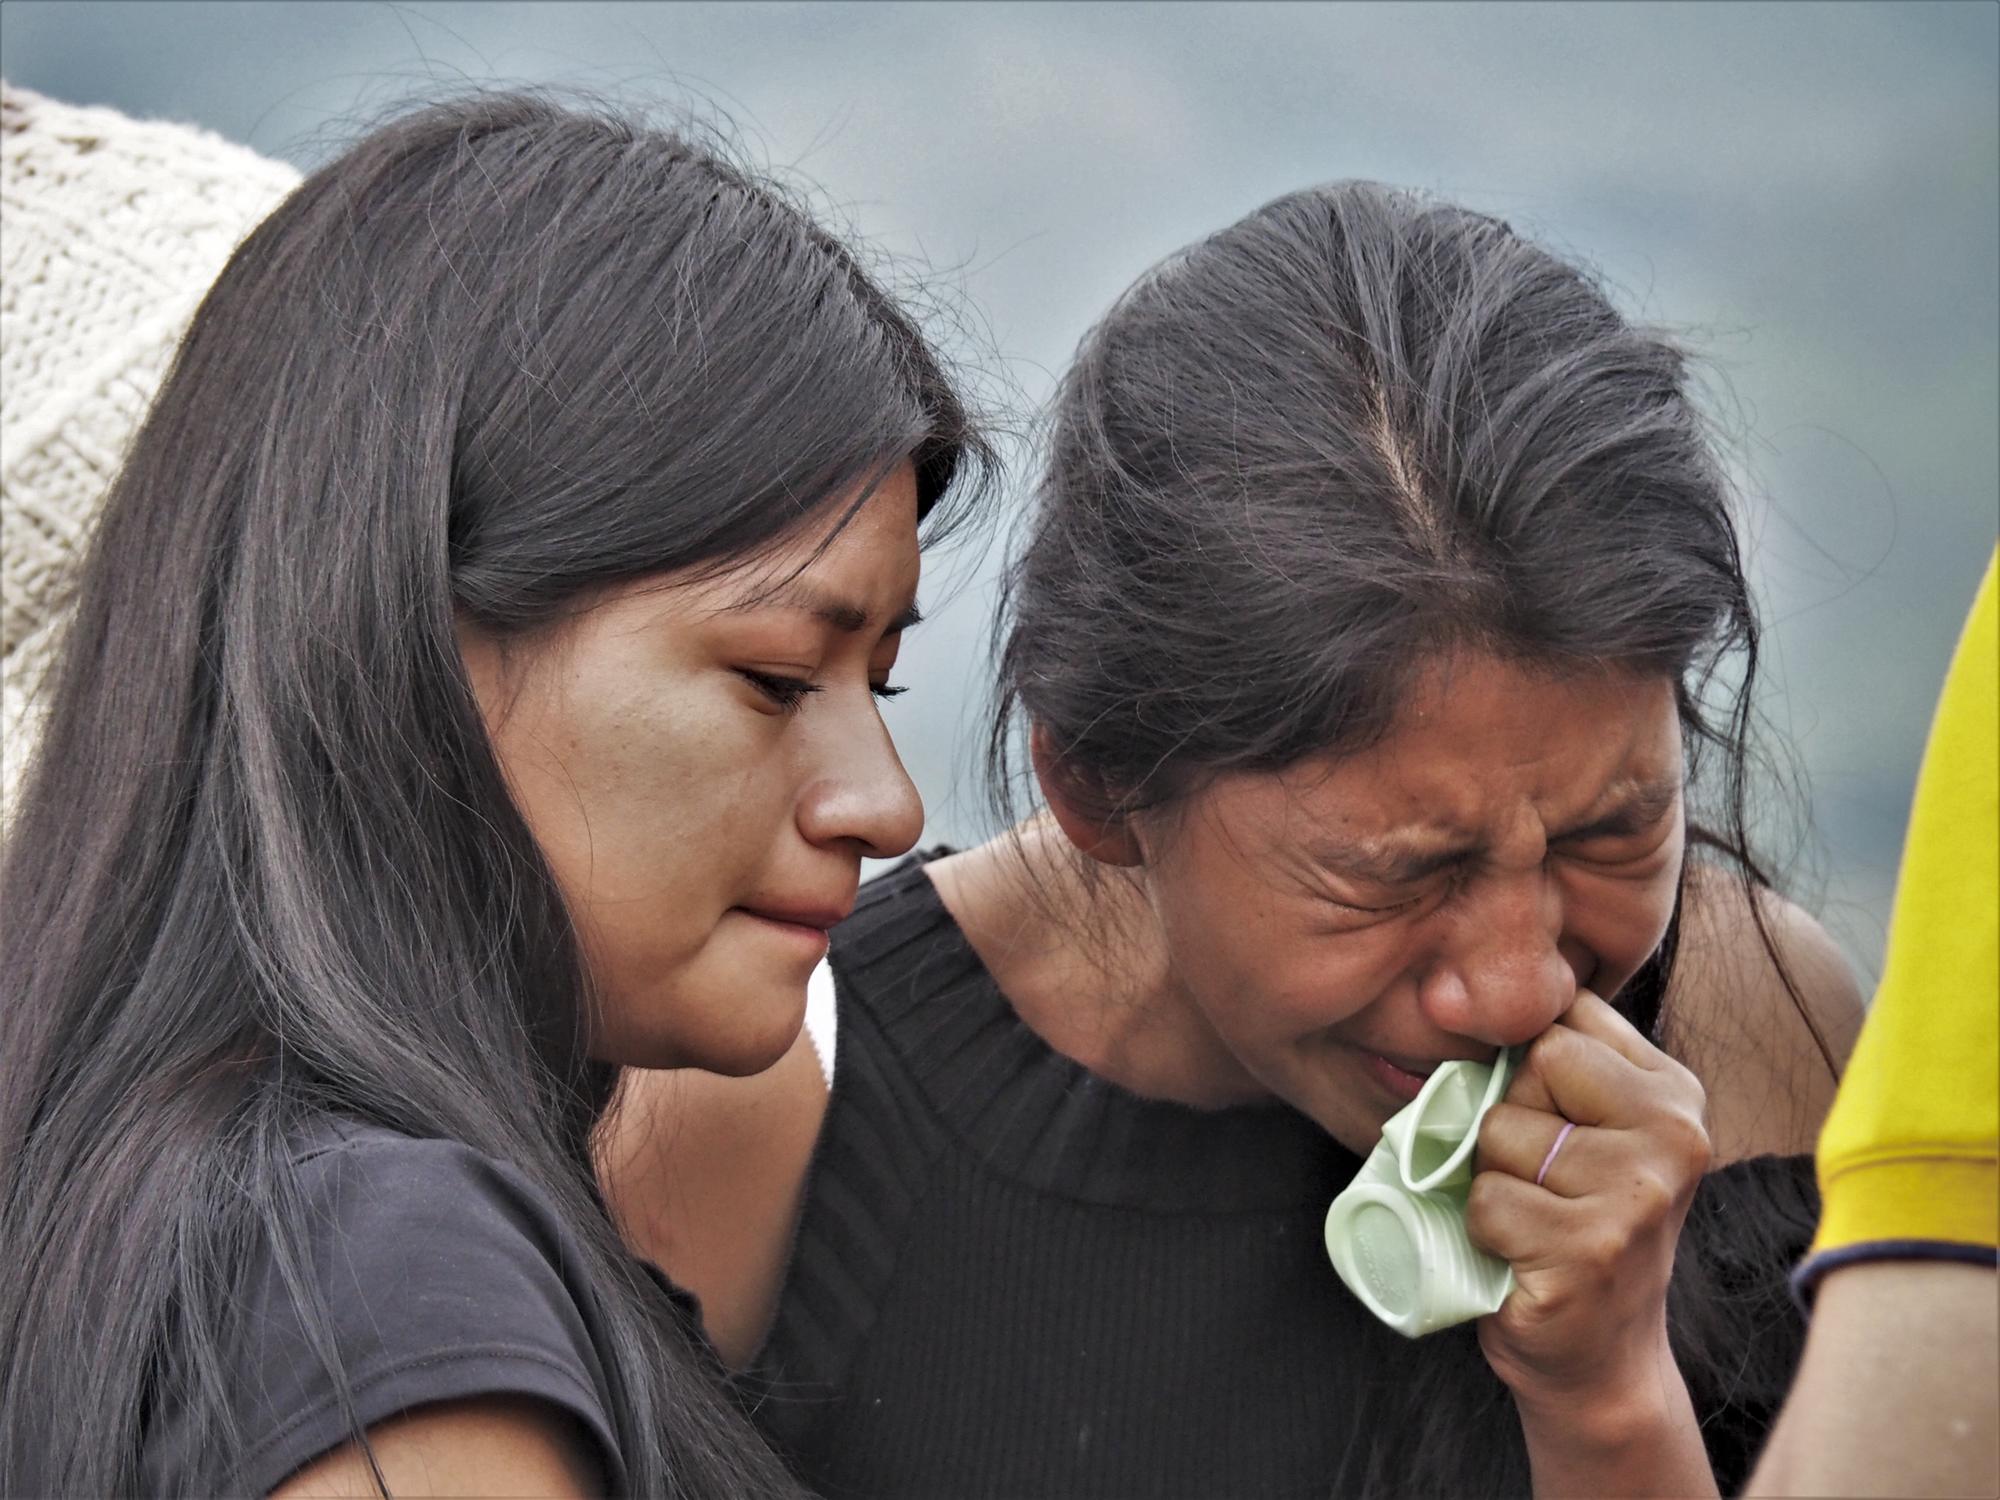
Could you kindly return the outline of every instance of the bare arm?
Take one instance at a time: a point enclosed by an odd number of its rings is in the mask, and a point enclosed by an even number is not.
[[[1831,1272],[1820,1287],[1800,1374],[1746,1493],[1779,1496],[1992,1496],[2000,1493],[2000,1282],[1991,1269],[1971,1264],[1910,1260],[1859,1264]]]
[[[1718,1494],[1698,1421],[1681,1375],[1666,1348],[1663,1329],[1658,1353],[1650,1368],[1639,1369],[1620,1382],[1624,1395],[1620,1402],[1548,1406],[1521,1403],[1520,1412],[1535,1500],[1561,1500],[1565,1497],[1672,1497],[1687,1500]]]
[[[577,1500],[606,1493],[606,1481],[594,1452],[571,1417],[542,1401],[508,1397],[445,1402],[425,1406],[367,1429],[369,1441],[390,1495],[427,1497],[530,1496]],[[381,1493],[360,1446],[348,1442],[303,1467],[272,1492],[272,1500],[328,1500],[335,1497],[378,1497]]]
[[[744,1079],[693,1070],[627,1071],[618,1102],[599,1134],[599,1178],[630,1245],[700,1299],[706,1332],[727,1366],[741,1370],[755,1354],[768,1331],[783,1283],[809,1165],[827,1104],[827,1084],[809,1038],[803,1031],[786,1056],[765,1072]]]

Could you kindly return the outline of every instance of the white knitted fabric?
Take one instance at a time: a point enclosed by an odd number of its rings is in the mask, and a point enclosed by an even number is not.
[[[297,170],[190,126],[133,120],[109,109],[68,106],[0,82],[0,819],[4,819],[37,729],[37,689],[67,615],[76,559],[104,494],[195,307],[238,242],[300,181]]]

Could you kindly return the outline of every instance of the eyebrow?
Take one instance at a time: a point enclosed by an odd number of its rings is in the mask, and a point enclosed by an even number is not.
[[[1677,804],[1682,794],[1681,782],[1671,776],[1649,782],[1631,783],[1623,797],[1608,810],[1587,823],[1552,836],[1550,842],[1580,842],[1596,837],[1628,835],[1650,827],[1666,816]]]
[[[1475,844],[1459,843],[1431,849],[1321,839],[1310,848],[1310,856],[1320,867],[1387,885],[1412,883],[1469,858],[1477,852]]]
[[[1481,852],[1478,842],[1461,840],[1428,848],[1429,840],[1420,835],[1409,843],[1352,842],[1322,837],[1309,848],[1309,854],[1320,866],[1387,885],[1410,884],[1475,857]],[[1631,784],[1614,806],[1587,822],[1549,835],[1548,844],[1584,842],[1592,838],[1629,835],[1651,827],[1670,812],[1682,796],[1679,780],[1669,777],[1649,782]]]
[[[776,608],[800,611],[844,634],[861,634],[868,628],[871,618],[867,610],[852,601],[828,594],[807,584],[793,582],[770,594],[745,600],[732,608],[745,611],[763,608]],[[888,622],[883,634],[896,634],[919,625],[924,617],[913,599]]]

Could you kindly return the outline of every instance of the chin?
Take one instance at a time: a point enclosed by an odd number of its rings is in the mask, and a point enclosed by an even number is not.
[[[1367,1080],[1351,1077],[1343,1072],[1283,1090],[1273,1090],[1293,1108],[1310,1119],[1348,1151],[1365,1158],[1380,1141],[1383,1127],[1392,1111],[1367,1102],[1363,1092]]]
[[[1312,1117],[1340,1146],[1357,1156],[1366,1158],[1380,1142],[1386,1117],[1379,1121],[1361,1122],[1345,1117],[1329,1118],[1323,1113]]]
[[[802,1011],[788,1030],[774,1029],[767,1033],[704,1037],[697,1039],[674,1037],[633,1039],[597,1054],[599,1060],[620,1066],[656,1070],[694,1069],[730,1077],[748,1077],[765,1071],[784,1057],[798,1037],[803,1021]]]
[[[749,1077],[767,1070],[783,1058],[795,1043],[803,1024],[803,1010],[783,1035],[774,1033],[769,1037],[747,1038],[733,1042],[728,1047],[715,1049],[699,1061],[689,1064],[720,1075],[732,1077]]]
[[[749,994],[739,987],[710,1004],[694,1007],[662,1003],[664,1027],[637,1029],[609,1038],[599,1057],[624,1066],[653,1069],[693,1068],[729,1077],[748,1077],[774,1066],[795,1044],[804,1025],[805,987],[803,977],[796,985],[768,986]]]

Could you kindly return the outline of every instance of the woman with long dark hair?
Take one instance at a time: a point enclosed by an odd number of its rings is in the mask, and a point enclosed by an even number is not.
[[[756,1071],[791,1045],[826,931],[851,905],[862,858],[907,850],[922,814],[876,711],[916,590],[920,525],[947,522],[987,456],[948,377],[913,323],[809,214],[688,132],[506,94],[433,107],[390,124],[311,176],[239,249],[200,309],[107,502],[55,679],[45,735],[6,840],[0,1002],[0,1491],[10,1495],[264,1492],[278,1486],[738,1496],[789,1493],[790,1483],[722,1392],[683,1298],[624,1249],[593,1180],[593,1134],[624,1064]]]
[[[1090,333],[1059,391],[1044,481],[1008,595],[995,780],[1010,788],[1020,719],[1047,812],[984,847],[909,863],[870,885],[832,945],[837,1047],[831,1086],[789,1065],[756,1080],[646,1090],[768,1129],[689,1128],[684,1139],[736,1146],[680,1176],[669,1137],[614,1152],[614,1195],[642,1225],[666,1178],[679,1193],[646,1242],[694,1288],[765,1429],[823,1494],[999,1496],[1693,1494],[1741,1483],[1785,1387],[1800,1335],[1785,1279],[1814,1219],[1809,1146],[1858,1005],[1852,979],[1813,922],[1770,893],[1746,841],[1744,777],[1758,633],[1722,471],[1672,339],[1626,322],[1589,277],[1488,217],[1370,184],[1345,182],[1283,197],[1156,267]],[[1328,1204],[1437,1067],[1524,1049],[1508,1099],[1485,1120],[1466,1224],[1517,1282],[1497,1313],[1411,1342],[1381,1324],[1334,1278],[1321,1237]]]

